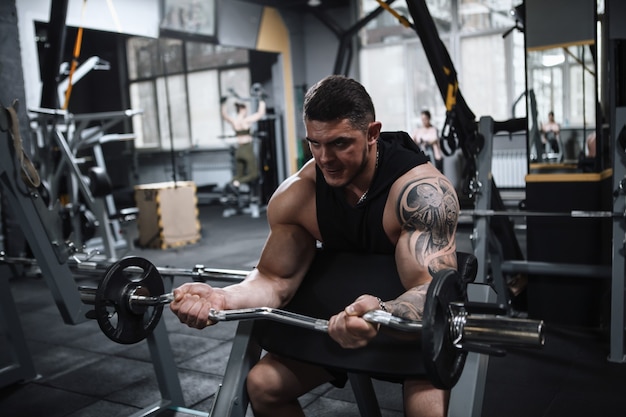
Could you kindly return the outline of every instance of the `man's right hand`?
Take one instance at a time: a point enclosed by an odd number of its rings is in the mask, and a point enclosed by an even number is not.
[[[180,322],[185,324],[193,328],[201,329],[215,323],[208,320],[210,310],[213,309],[219,311],[225,309],[225,292],[220,288],[214,288],[207,284],[201,283],[186,283],[173,290],[174,299],[170,304],[171,311],[179,318]]]
[[[330,318],[328,331],[330,336],[344,348],[354,349],[366,346],[377,334],[380,326],[368,322],[361,317],[367,312],[378,309],[380,306],[377,298],[370,295],[362,295],[342,311]]]

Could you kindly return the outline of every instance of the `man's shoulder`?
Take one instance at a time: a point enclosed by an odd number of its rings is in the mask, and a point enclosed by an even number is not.
[[[284,185],[290,185],[295,182],[302,181],[315,181],[315,162],[312,158],[309,161],[305,162],[303,166],[294,173],[285,179],[279,186],[279,188]]]
[[[271,200],[278,200],[281,206],[288,206],[289,209],[293,205],[297,207],[299,203],[300,205],[311,199],[314,200],[315,190],[315,165],[313,161],[309,161],[297,172],[286,179],[281,183],[273,195]]]
[[[267,212],[269,221],[271,226],[286,225],[293,226],[297,226],[304,229],[314,237],[318,238],[315,198],[315,166],[307,164],[304,167],[281,183],[281,184],[272,196],[269,203]]]
[[[450,180],[437,169],[434,165],[428,163],[415,166],[398,178],[396,180],[391,188],[390,197],[394,198],[394,201],[400,201],[396,199],[408,190],[412,189],[421,184],[430,184],[439,189],[444,188],[448,192],[456,193],[453,185]],[[410,196],[406,195],[404,196],[408,198]]]

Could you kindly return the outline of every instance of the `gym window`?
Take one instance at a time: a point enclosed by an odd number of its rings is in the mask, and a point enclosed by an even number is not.
[[[510,16],[510,10],[522,0],[426,0],[427,5],[441,39],[455,65],[460,89],[468,105],[477,116],[490,115],[496,119],[510,119],[514,102],[525,91],[524,40],[522,32],[514,31],[503,40],[502,34],[515,23]],[[386,130],[410,130],[420,123],[420,113],[424,108],[431,111],[433,124],[441,129],[445,120],[445,106],[420,40],[414,30],[403,27],[389,12],[383,12],[361,31],[360,73],[362,82],[371,93],[377,108],[377,119],[384,121]],[[362,17],[379,6],[375,0],[361,0]],[[391,6],[400,14],[412,20],[405,2],[394,2]],[[516,117],[522,117],[527,113],[522,101],[516,111]]]
[[[128,40],[127,53],[131,107],[135,109],[143,109],[143,115],[133,119],[133,127],[136,137],[135,145],[139,149],[161,151],[168,151],[173,147],[178,150],[185,150],[193,148],[221,148],[225,146],[219,138],[224,129],[220,111],[219,97],[223,94],[223,85],[232,85],[232,79],[247,87],[241,91],[247,91],[250,79],[249,70],[249,52],[244,49],[229,48],[208,43],[166,38],[156,39],[133,37]]]

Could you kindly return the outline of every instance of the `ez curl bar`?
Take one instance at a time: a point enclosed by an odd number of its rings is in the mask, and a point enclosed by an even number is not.
[[[544,345],[544,321],[506,317],[504,309],[478,303],[465,302],[457,271],[450,270],[435,277],[429,287],[424,308],[424,319],[420,321],[408,320],[381,310],[370,311],[362,317],[369,322],[382,325],[402,332],[417,333],[421,338],[424,365],[428,377],[435,386],[444,389],[451,389],[459,379],[464,366],[466,356],[469,351],[500,356],[506,354],[504,347],[529,347],[538,348]],[[162,314],[163,307],[173,301],[173,293],[164,293],[164,284],[158,269],[146,259],[138,257],[128,257],[115,262],[108,267],[97,288],[80,287],[81,300],[85,303],[94,305],[93,314],[103,332],[109,339],[122,344],[133,344],[145,339],[155,328]],[[328,321],[274,308],[260,307],[236,310],[211,311],[207,319],[213,321],[231,321],[265,319],[322,332],[328,332]]]

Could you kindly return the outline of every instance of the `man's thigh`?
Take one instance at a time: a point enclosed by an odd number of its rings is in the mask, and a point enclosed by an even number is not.
[[[276,393],[281,393],[286,396],[291,397],[298,397],[308,392],[314,388],[322,384],[333,381],[334,376],[322,367],[291,359],[278,355],[267,352],[251,370],[251,374],[255,374],[263,381],[265,386]]]

